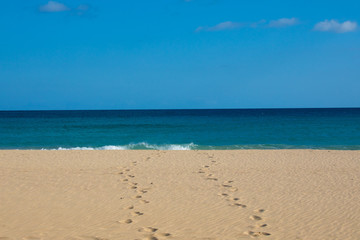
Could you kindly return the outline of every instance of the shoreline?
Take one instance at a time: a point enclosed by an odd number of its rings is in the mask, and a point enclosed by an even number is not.
[[[270,149],[267,148],[261,149],[256,148],[252,149],[189,149],[173,150],[151,149],[79,149],[66,148],[62,149],[0,149],[0,153],[2,150],[3,152],[8,151],[101,151],[99,152],[108,151],[155,151],[174,152],[201,151],[211,151],[209,152],[218,151],[271,151],[346,151],[344,152],[351,151],[356,151],[360,152],[360,149],[329,149],[307,148],[292,148]],[[83,147],[86,148],[88,147]]]
[[[360,238],[360,150],[278,149],[247,149],[243,150],[67,150],[0,150],[0,239],[249,239],[253,238],[268,239],[355,239]]]

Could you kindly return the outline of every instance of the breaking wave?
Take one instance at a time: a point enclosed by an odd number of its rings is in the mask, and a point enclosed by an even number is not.
[[[125,145],[108,145],[96,147],[92,147],[88,146],[84,147],[73,147],[43,148],[40,150],[242,150],[261,149],[265,150],[288,149],[306,149],[329,150],[360,150],[360,145],[352,145],[348,146],[338,145],[319,146],[313,145],[297,145],[275,144],[267,144],[235,145],[214,146],[208,145],[198,145],[193,143],[183,144],[150,144],[146,142],[142,142],[138,143],[132,143]]]
[[[155,144],[151,144],[144,142],[140,142],[142,143],[137,143],[125,145],[109,145],[98,147],[73,147],[67,148],[61,147],[54,149],[47,149],[43,148],[42,150],[192,150],[197,148],[197,145],[193,143],[185,144],[161,144],[159,145]]]

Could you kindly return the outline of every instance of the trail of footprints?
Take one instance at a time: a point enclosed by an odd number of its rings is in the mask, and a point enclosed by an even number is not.
[[[217,185],[222,191],[217,195],[226,201],[229,202],[229,206],[238,208],[243,209],[248,207],[241,202],[239,197],[234,197],[234,193],[238,191],[238,188],[232,186],[233,180],[229,180]],[[271,234],[262,230],[269,226],[263,222],[264,220],[261,215],[266,211],[263,209],[258,209],[254,211],[254,214],[248,217],[255,223],[247,227],[251,230],[244,232],[244,234],[249,236],[253,238],[264,236],[270,236]],[[217,161],[215,160],[214,155],[208,154],[210,153],[205,153],[210,160],[210,163],[209,163],[198,170],[197,174],[201,174],[204,179],[210,181],[219,182],[219,180],[214,174],[211,170],[212,167],[218,165]]]
[[[135,181],[136,177],[135,175],[131,173],[131,168],[127,167],[123,167],[119,173],[121,177],[124,184],[127,184],[130,189],[134,190],[134,194],[131,198],[142,204],[147,204],[151,202],[144,198],[145,194],[151,189],[149,188],[143,188]],[[150,240],[154,240],[165,239],[173,236],[172,234],[165,232],[159,231],[159,228],[152,227],[146,226],[148,227],[142,227],[137,230],[144,235],[144,239]],[[129,218],[118,221],[119,223],[124,224],[131,224],[135,222],[137,217],[142,217],[146,213],[141,212],[136,209],[136,201],[135,203],[124,208],[124,209],[129,211]],[[133,167],[137,167],[137,161],[133,161],[131,165]],[[152,157],[147,157],[145,161],[150,161]],[[156,157],[160,157],[160,150],[156,155]],[[154,183],[150,183],[151,185]]]
[[[151,202],[142,197],[151,189],[149,188],[142,188],[135,180],[136,176],[131,173],[131,168],[128,167],[124,167],[120,170],[119,174],[123,183],[128,185],[130,189],[134,190],[134,194],[132,198],[142,204],[147,204]],[[243,209],[248,206],[240,202],[240,198],[232,196],[239,190],[237,188],[232,186],[233,180],[223,181],[220,185],[217,185],[222,191],[217,195],[229,203],[229,206]],[[266,210],[262,209],[254,210],[254,214],[248,217],[255,223],[249,227],[249,231],[243,233],[253,238],[264,236],[269,236],[272,234],[261,230],[268,226],[264,221],[262,214]],[[144,235],[144,239],[151,240],[157,240],[172,237],[170,233],[158,231],[160,229],[153,227],[142,227],[137,230]],[[199,169],[197,173],[202,175],[205,180],[210,181],[219,182],[219,179],[211,172],[211,167],[215,166],[218,164],[213,155],[206,153],[211,162]],[[135,219],[146,214],[137,210],[136,209],[136,204],[132,204],[124,208],[129,211],[129,218],[118,221],[118,223],[125,224],[130,224],[134,223]],[[132,167],[136,167],[138,161],[133,161],[131,165]],[[91,239],[101,240],[103,238],[93,237]],[[161,152],[156,153],[156,157],[160,157]],[[150,161],[152,157],[147,157],[145,161]],[[24,239],[41,239],[39,238],[34,238],[30,237]],[[4,239],[5,240],[10,238],[0,237],[0,240]]]

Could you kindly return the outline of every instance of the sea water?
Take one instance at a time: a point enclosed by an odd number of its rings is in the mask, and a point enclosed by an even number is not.
[[[351,150],[360,149],[360,108],[336,109],[218,109],[196,110],[124,110],[62,111],[0,111],[0,149],[105,149],[150,149],[173,150],[210,149],[338,149]]]

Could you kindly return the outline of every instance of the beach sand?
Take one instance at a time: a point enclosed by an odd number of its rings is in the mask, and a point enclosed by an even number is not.
[[[0,154],[0,239],[91,239],[95,240],[116,239],[252,239],[360,239],[360,151],[294,150],[173,151],[42,151],[2,150]]]

